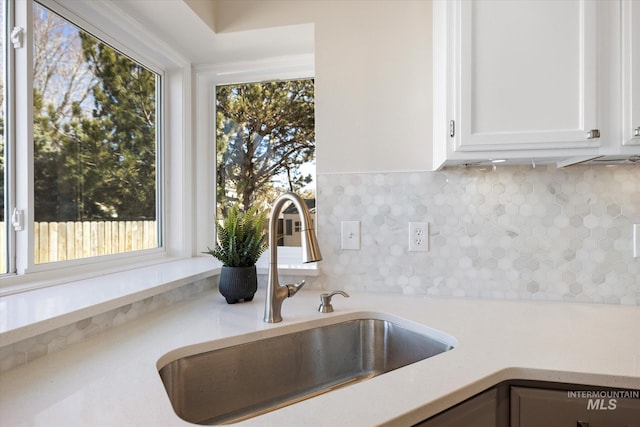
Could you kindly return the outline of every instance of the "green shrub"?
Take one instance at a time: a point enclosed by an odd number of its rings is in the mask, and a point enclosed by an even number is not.
[[[226,218],[216,224],[217,234],[217,243],[214,249],[208,248],[207,253],[213,256],[229,267],[249,267],[255,265],[260,256],[265,252],[268,247],[267,238],[264,227],[267,212],[258,212],[257,207],[252,207],[245,213],[241,212],[238,205],[234,205],[230,210]]]

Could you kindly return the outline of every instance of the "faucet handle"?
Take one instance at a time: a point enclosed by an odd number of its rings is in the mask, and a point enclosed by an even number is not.
[[[330,313],[334,311],[331,302],[332,297],[337,294],[341,295],[345,297],[350,297],[345,291],[337,290],[339,291],[334,291],[330,293],[323,293],[320,295],[321,303],[318,309],[319,312],[324,313]]]

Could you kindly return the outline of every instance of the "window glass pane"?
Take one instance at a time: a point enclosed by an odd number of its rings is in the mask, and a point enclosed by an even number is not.
[[[8,244],[7,237],[9,224],[7,220],[8,216],[6,211],[7,205],[5,198],[7,194],[6,185],[8,181],[6,177],[6,161],[5,134],[6,112],[5,102],[6,98],[5,91],[6,86],[5,81],[6,48],[5,37],[6,31],[5,24],[6,10],[5,12],[6,0],[0,0],[0,274],[7,274],[8,266]]]
[[[278,195],[286,191],[293,191],[302,194],[314,218],[315,214],[315,172],[314,79],[252,83],[218,86],[216,90],[217,216],[222,218],[230,206],[237,202],[245,210],[252,206],[258,206],[267,212]],[[299,230],[294,232],[292,222],[298,215],[294,206],[290,206],[282,211],[280,228],[284,230],[285,236],[293,236],[280,239],[279,245],[290,246],[300,246]]]
[[[156,167],[157,139],[156,119],[158,108],[156,91],[159,86],[159,76],[39,4],[34,3],[33,56],[34,124],[34,195],[35,199],[34,258],[36,264],[133,251],[157,247]]]

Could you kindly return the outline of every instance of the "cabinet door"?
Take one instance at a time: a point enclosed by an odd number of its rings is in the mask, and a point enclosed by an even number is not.
[[[623,85],[622,95],[623,101],[623,121],[622,125],[623,133],[623,145],[640,145],[640,23],[640,2],[633,0],[623,0],[622,5],[622,51]]]
[[[457,427],[461,426],[468,427],[496,427],[498,424],[497,418],[498,393],[496,388],[492,388],[437,415],[415,425],[415,427]]]
[[[561,0],[553,1],[525,0],[519,1],[484,0],[480,1],[461,1],[458,5],[456,48],[457,64],[454,101],[456,135],[455,151],[516,150],[597,147],[599,141],[588,134],[590,130],[597,129],[596,101],[596,2],[585,0]]]
[[[640,399],[613,399],[606,397],[602,399],[588,399],[572,396],[566,391],[519,387],[511,387],[511,427],[565,426],[570,427],[582,426],[595,427],[640,427]]]

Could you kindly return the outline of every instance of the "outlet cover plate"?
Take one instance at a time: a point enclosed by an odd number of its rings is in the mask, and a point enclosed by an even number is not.
[[[410,252],[429,252],[429,222],[409,222],[409,226],[408,235],[409,233],[408,250]]]

